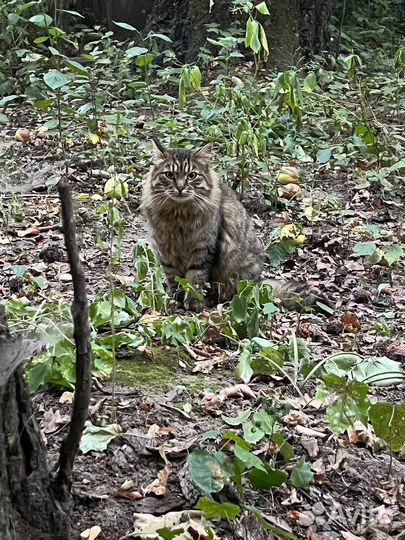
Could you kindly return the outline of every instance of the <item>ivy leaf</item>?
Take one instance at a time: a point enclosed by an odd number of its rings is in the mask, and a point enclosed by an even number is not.
[[[51,69],[51,70],[44,74],[43,79],[47,86],[54,90],[61,88],[66,85],[70,82],[70,78],[63,73],[55,69]]]
[[[274,487],[279,487],[285,483],[288,477],[288,474],[280,470],[272,469],[269,465],[265,464],[265,470],[257,469],[256,468],[252,470],[249,476],[250,481],[253,487],[259,489],[268,490]]]
[[[234,520],[240,513],[240,508],[238,505],[227,502],[219,503],[211,499],[203,497],[199,499],[199,500],[195,508],[203,511],[206,519],[210,520],[214,518],[221,518],[229,520]]]
[[[205,493],[216,493],[222,490],[226,482],[234,472],[234,467],[231,461],[224,453],[219,451],[214,453],[203,451],[194,451],[189,456],[187,461],[191,478],[194,484]]]
[[[232,314],[236,322],[240,323],[246,320],[247,314],[247,299],[243,296],[235,295],[232,300],[231,304]]]
[[[376,435],[385,441],[394,452],[400,452],[405,443],[405,404],[393,404],[381,402],[372,405],[369,412],[370,420],[374,428]]]
[[[313,481],[313,474],[311,470],[311,465],[306,462],[304,458],[301,458],[299,465],[292,471],[291,476],[291,482],[294,487],[299,488],[307,488]]]
[[[84,430],[80,444],[80,450],[84,453],[94,450],[100,452],[105,450],[111,441],[122,434],[122,428],[117,424],[112,424],[105,426],[95,426],[89,421],[88,421]]]

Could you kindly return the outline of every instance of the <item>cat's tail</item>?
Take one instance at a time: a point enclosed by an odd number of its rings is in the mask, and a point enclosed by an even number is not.
[[[324,313],[331,315],[332,304],[330,300],[316,288],[310,286],[305,283],[291,280],[264,279],[262,282],[271,286],[272,287],[275,300],[279,300],[282,306],[289,310],[305,310],[305,308],[311,308],[315,311]]]

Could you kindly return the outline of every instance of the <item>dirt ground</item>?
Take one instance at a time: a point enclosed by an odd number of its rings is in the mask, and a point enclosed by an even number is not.
[[[194,360],[187,351],[172,349],[165,355],[173,360],[170,370],[170,381],[157,388],[153,385],[133,387],[120,380],[116,406],[116,422],[122,427],[123,436],[110,444],[105,452],[79,453],[74,470],[74,504],[72,522],[75,535],[96,524],[102,528],[99,539],[118,540],[129,536],[134,526],[134,513],[162,514],[193,508],[201,494],[191,484],[185,463],[188,453],[196,447],[198,438],[203,432],[224,428],[221,417],[205,408],[203,398],[206,392],[238,383],[234,374],[235,358],[227,355],[221,366],[206,373],[193,373]],[[346,170],[316,171],[310,197],[334,196],[340,202],[339,211],[329,213],[313,226],[305,229],[307,241],[290,260],[275,271],[269,266],[265,273],[307,280],[321,288],[337,304],[336,315],[328,319],[322,316],[279,313],[272,326],[274,335],[283,338],[294,328],[305,339],[315,357],[324,357],[333,352],[353,349],[364,355],[383,355],[405,362],[405,282],[403,261],[391,271],[385,267],[365,268],[360,258],[353,256],[357,224],[375,224],[381,229],[384,240],[404,243],[404,205],[391,204],[370,189],[360,187]],[[293,406],[299,422],[286,421],[283,427],[288,442],[312,464],[316,482],[307,490],[283,487],[272,492],[247,491],[246,499],[264,512],[270,521],[284,526],[303,539],[405,538],[405,506],[402,496],[405,478],[405,455],[391,455],[386,447],[375,445],[370,434],[359,431],[336,438],[324,423],[324,407],[295,396],[281,377],[268,380],[258,378],[249,385],[254,395],[284,398]],[[71,284],[67,277],[69,268],[66,260],[44,263],[40,254],[49,244],[63,249],[63,237],[60,229],[59,202],[55,190],[48,193],[44,183],[62,164],[57,161],[41,160],[40,146],[33,154],[27,146],[13,141],[11,129],[4,132],[0,155],[3,161],[10,151],[20,164],[20,170],[2,190],[2,205],[12,204],[12,192],[18,192],[23,211],[23,221],[6,224],[0,251],[0,264],[24,264],[47,280],[49,286],[31,297],[37,303],[51,299],[56,302],[71,298]],[[69,169],[71,184],[76,197],[78,227],[90,298],[108,285],[105,275],[106,258],[94,242],[95,231],[100,224],[96,212],[104,181],[92,175],[91,170],[73,166]],[[34,395],[36,416],[42,428],[51,466],[57,458],[60,442],[66,432],[71,404],[59,402],[62,392],[46,388]],[[275,210],[267,206],[263,196],[253,187],[244,203],[254,218],[259,234],[265,242],[274,226],[291,222],[299,214],[296,206]],[[139,178],[131,186],[126,216],[127,224],[119,274],[133,276],[132,247],[137,240],[147,236],[143,220],[138,211],[140,188]],[[165,495],[128,499],[116,494],[124,482],[132,481],[131,491],[140,492],[154,480],[166,464],[158,450],[163,445],[171,470]],[[246,518],[239,524],[214,524],[218,538],[261,539],[273,537],[260,530]],[[91,401],[91,418],[113,417],[113,409],[107,383],[104,393],[95,387]],[[0,273],[0,297],[17,298],[28,293],[11,272],[3,269]],[[234,417],[254,403],[251,397],[243,396],[224,401],[219,412]],[[403,387],[376,389],[375,398],[404,402]],[[356,334],[344,330],[339,318],[347,311],[355,313],[361,328]],[[391,336],[379,336],[371,328],[388,311]],[[384,282],[392,283],[386,294],[378,295],[378,285]],[[155,425],[166,430],[154,437],[146,436]],[[183,384],[189,375],[200,380],[200,386]],[[138,368],[147,370],[153,359],[144,357]],[[208,439],[202,445],[208,449],[218,449],[218,444]],[[302,424],[313,431],[307,434],[298,428]],[[235,500],[235,494],[229,492],[226,500]],[[221,351],[213,345],[213,356]],[[311,397],[315,387],[306,390]],[[132,361],[124,358],[118,364]]]

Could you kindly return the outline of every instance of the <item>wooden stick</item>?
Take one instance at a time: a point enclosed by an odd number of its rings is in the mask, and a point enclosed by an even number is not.
[[[73,465],[79,446],[85,422],[88,416],[91,387],[91,344],[87,297],[86,292],[86,282],[82,264],[80,260],[76,236],[76,226],[74,218],[72,198],[68,180],[63,178],[59,181],[58,190],[62,207],[63,226],[65,243],[71,272],[74,295],[72,307],[72,314],[74,329],[74,337],[76,348],[76,381],[75,394],[69,431],[61,446],[59,461],[59,468],[55,486],[58,491],[59,499],[63,501],[69,500],[71,492]]]

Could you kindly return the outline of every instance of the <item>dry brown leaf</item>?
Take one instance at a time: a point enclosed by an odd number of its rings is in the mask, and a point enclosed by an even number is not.
[[[207,531],[201,522],[191,519],[190,520],[187,528],[187,532],[191,535],[193,539],[202,540],[203,540],[207,539],[211,537],[210,531]]]
[[[301,503],[302,501],[302,499],[301,498],[297,496],[297,492],[295,488],[292,488],[291,491],[290,497],[289,497],[280,503],[284,506],[289,506]]]
[[[320,431],[314,430],[315,429],[305,427],[305,426],[298,425],[294,427],[294,429],[298,434],[307,436],[309,437],[324,438],[328,435],[327,434]]]
[[[347,331],[355,333],[359,332],[361,329],[361,324],[356,314],[352,312],[344,312],[340,318],[340,319],[346,330]]]
[[[49,409],[49,410],[45,412],[44,416],[40,424],[42,431],[46,434],[53,433],[58,430],[61,424],[66,424],[70,422],[70,416],[61,416],[60,410],[53,411],[53,409]]]
[[[315,461],[311,464],[311,468],[315,473],[320,474],[325,474],[326,470],[324,462],[322,457],[321,457]]]
[[[373,446],[376,440],[375,436],[369,427],[364,426],[363,422],[356,421],[352,427],[347,429],[348,438],[350,443],[354,445],[360,444],[366,446]]]
[[[101,527],[99,526],[94,526],[88,529],[87,529],[80,534],[80,538],[83,540],[94,540],[98,537],[101,532]]]
[[[41,232],[38,228],[39,227],[30,227],[22,231],[18,231],[17,234],[17,236],[21,238],[29,236],[35,236],[42,233]]]
[[[115,275],[115,280],[120,284],[124,286],[128,286],[133,284],[134,282],[134,277],[132,276],[127,276],[116,274]]]
[[[318,441],[314,438],[310,437],[312,438],[302,438],[301,443],[310,458],[315,458],[319,453],[319,448]]]
[[[351,533],[347,531],[340,531],[340,533],[344,539],[345,540],[365,540],[364,536],[360,537]]]
[[[314,516],[310,516],[296,510],[292,510],[288,512],[287,511],[287,516],[294,521],[295,521],[301,525],[308,527],[314,523]]]
[[[281,419],[287,425],[291,426],[304,425],[304,426],[309,424],[310,418],[304,412],[300,411],[291,411]]]
[[[59,399],[59,403],[66,403],[70,404],[73,403],[74,395],[74,393],[72,392],[67,391],[63,392]]]
[[[166,464],[164,468],[159,471],[156,479],[154,480],[143,490],[145,495],[151,493],[157,497],[162,497],[166,494],[167,486],[168,479],[172,471],[172,467],[170,464]]]
[[[255,393],[251,389],[248,385],[244,384],[237,384],[232,386],[224,388],[219,395],[224,399],[231,397],[239,398],[248,397],[255,399],[256,397]]]

